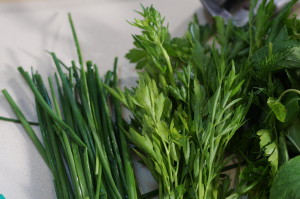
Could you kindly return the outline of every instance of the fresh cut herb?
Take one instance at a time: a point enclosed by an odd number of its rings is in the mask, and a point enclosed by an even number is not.
[[[69,14],[69,18],[78,54],[78,63],[72,61],[70,67],[62,63],[54,52],[50,54],[58,71],[53,76],[48,78],[48,83],[51,91],[47,91],[46,86],[41,76],[37,71],[30,74],[21,67],[18,68],[21,74],[31,89],[35,97],[39,128],[42,135],[42,141],[38,139],[34,130],[8,92],[4,88],[3,93],[19,120],[4,119],[21,123],[47,165],[52,173],[54,186],[56,191],[57,198],[62,199],[83,199],[106,198],[110,199],[133,198],[138,198],[139,192],[132,165],[129,148],[125,136],[121,131],[123,124],[121,117],[121,108],[119,103],[109,95],[102,85],[109,85],[114,88],[118,86],[117,67],[117,58],[115,61],[115,66],[113,71],[108,71],[103,79],[100,77],[97,65],[89,61],[84,64],[71,16]]]
[[[70,22],[78,54],[78,63],[72,61],[70,67],[63,63],[54,53],[50,53],[57,69],[55,76],[56,88],[51,77],[49,78],[50,94],[47,90],[42,78],[37,72],[30,74],[20,66],[19,70],[35,96],[38,123],[29,122],[5,89],[3,93],[16,114],[18,120],[2,117],[0,119],[21,123],[52,173],[58,198],[126,198],[131,199],[152,197],[156,195],[161,199],[224,199],[253,198],[298,199],[299,195],[300,115],[299,101],[300,97],[300,21],[290,13],[297,0],[292,0],[278,13],[273,1],[261,0],[251,0],[249,7],[249,23],[243,27],[235,27],[230,21],[225,23],[221,17],[215,17],[213,24],[200,25],[197,16],[189,23],[186,35],[176,38],[172,37],[166,24],[166,20],[153,6],[143,7],[137,12],[141,17],[128,23],[140,30],[140,34],[133,35],[134,47],[126,54],[126,58],[135,65],[139,75],[136,87],[119,89],[115,63],[114,69],[101,78],[96,65],[90,61],[84,63],[75,29],[70,17]],[[128,142],[134,145],[132,149],[148,168],[158,184],[158,189],[144,195],[140,195],[132,166]],[[39,124],[43,141],[39,140],[31,126]],[[122,118],[122,109],[127,109],[131,114],[130,118]]]
[[[258,7],[257,1],[250,1],[249,22],[245,27],[235,27],[231,22],[225,23],[222,18],[216,16],[214,24],[200,26],[197,17],[189,24],[187,33],[182,38],[172,38],[165,23],[165,18],[153,7],[142,7],[141,18],[129,23],[141,30],[141,34],[133,36],[135,46],[126,56],[141,72],[137,87],[123,90],[107,88],[133,115],[124,132],[136,147],[135,151],[149,168],[159,185],[159,198],[201,198],[205,199],[230,198],[239,198],[243,196],[250,198],[269,198],[272,183],[280,167],[292,157],[299,155],[298,136],[295,126],[299,120],[299,69],[300,65],[298,27],[299,21],[294,17],[290,18],[291,8],[297,1],[291,1],[277,15],[273,1],[262,1]],[[224,171],[227,163],[237,161],[234,177]]]

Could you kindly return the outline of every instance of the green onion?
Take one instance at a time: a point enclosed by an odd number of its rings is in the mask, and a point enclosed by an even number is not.
[[[117,126],[122,124],[121,115],[121,108],[119,103],[115,101],[103,87],[104,82],[100,77],[97,66],[88,61],[85,66],[83,61],[78,40],[72,19],[70,14],[69,19],[78,55],[80,69],[77,68],[75,61],[72,61],[72,67],[67,67],[54,53],[50,53],[57,69],[58,75],[54,75],[56,86],[52,81],[52,77],[48,77],[50,92],[48,92],[42,78],[37,72],[30,75],[21,67],[17,68],[30,88],[35,98],[38,123],[31,123],[28,122],[17,105],[6,90],[2,91],[5,97],[19,120],[2,117],[0,119],[8,121],[21,123],[52,173],[55,190],[58,199],[96,199],[100,198],[117,199],[128,198],[137,199],[138,188],[133,171],[127,140]],[[106,83],[117,85],[116,62],[113,71],[105,79]],[[42,135],[42,141],[40,141],[31,127],[31,124],[36,125],[38,124]],[[66,68],[66,73],[62,70]],[[57,99],[56,92],[59,94]],[[112,114],[115,109],[116,113]]]

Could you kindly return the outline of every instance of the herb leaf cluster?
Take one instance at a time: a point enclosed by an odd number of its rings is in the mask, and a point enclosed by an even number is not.
[[[165,19],[152,7],[144,8],[138,13],[143,17],[130,23],[141,30],[141,35],[133,35],[135,47],[126,56],[132,63],[136,63],[136,68],[142,71],[136,88],[121,90],[106,88],[132,112],[132,118],[124,132],[137,147],[135,151],[149,168],[159,185],[159,198],[237,198],[246,194],[249,198],[268,198],[273,180],[281,166],[288,162],[290,158],[299,155],[299,145],[297,133],[300,129],[295,126],[299,120],[299,69],[300,65],[299,54],[298,20],[294,17],[290,18],[291,8],[297,1],[291,1],[276,15],[274,1],[262,1],[257,9],[257,1],[250,1],[249,24],[244,27],[234,27],[230,21],[226,25],[222,18],[216,17],[213,25],[199,25],[196,17],[189,25],[187,33],[182,38],[172,38],[164,23]],[[222,171],[228,162],[236,158],[239,163],[236,169],[235,185],[228,186],[234,180]]]

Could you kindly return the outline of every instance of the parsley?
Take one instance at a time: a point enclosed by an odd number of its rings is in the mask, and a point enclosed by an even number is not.
[[[268,197],[271,184],[280,166],[286,162],[291,154],[288,138],[295,142],[295,133],[291,139],[287,134],[299,114],[299,108],[292,111],[293,107],[298,107],[298,99],[281,103],[283,96],[276,98],[283,90],[297,89],[299,78],[299,50],[298,32],[294,25],[299,23],[296,18],[289,18],[292,6],[297,1],[292,1],[276,16],[273,1],[263,1],[254,13],[257,1],[250,1],[249,24],[244,27],[234,27],[231,22],[225,24],[222,18],[216,17],[213,25],[199,25],[197,19],[191,22],[186,35],[180,38],[172,38],[165,24],[165,20],[153,7],[143,8],[139,13],[143,19],[136,19],[130,24],[140,29],[142,34],[133,36],[135,47],[126,56],[132,63],[136,63],[137,69],[145,71],[140,76],[137,87],[123,91],[105,87],[132,112],[131,122],[123,131],[137,147],[135,151],[149,168],[159,185],[159,198],[235,198],[245,195],[262,198]],[[236,158],[241,162],[246,161],[246,167],[236,169],[242,174],[236,177],[236,183],[232,190],[227,184],[232,180],[221,171],[231,158]],[[232,154],[226,159],[226,153]]]

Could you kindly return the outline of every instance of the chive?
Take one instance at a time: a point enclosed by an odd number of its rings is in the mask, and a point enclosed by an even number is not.
[[[128,147],[124,133],[119,130],[123,128],[123,124],[121,112],[121,106],[119,101],[115,98],[113,98],[113,102],[115,110],[116,123],[118,128],[118,130],[117,131],[120,137],[121,144],[122,154],[123,159],[125,168],[124,172],[126,176],[126,183],[123,183],[126,185],[128,196],[128,198],[133,199],[138,198],[137,195],[137,191],[136,187],[137,187],[135,179],[135,177],[133,169],[129,152]],[[118,60],[119,59],[115,58],[113,76],[113,84],[114,88],[117,88],[118,83],[117,76],[117,64]]]
[[[82,67],[83,65],[83,60],[81,52],[79,43],[77,35],[75,29],[71,14],[69,13],[68,12],[69,21],[71,28],[73,36],[77,51],[78,57],[79,62]]]
[[[80,157],[81,155],[76,145],[72,144],[71,146],[74,158],[74,160],[78,176],[78,180],[82,191],[83,196],[87,196],[88,195],[88,191],[85,177],[83,169],[83,163],[81,157]],[[65,104],[67,110],[69,110],[69,114],[65,114],[65,117],[68,124],[69,124],[71,128],[75,130],[75,132],[78,132],[78,125],[74,122],[71,120],[73,119],[71,114],[70,107],[71,106],[67,105],[68,103]],[[66,111],[65,113],[67,113]]]
[[[83,170],[82,159],[79,157],[81,156],[77,146],[72,143],[71,146],[75,166],[79,184],[81,192],[82,192],[84,198],[85,197],[88,195],[89,195],[86,182],[85,177]],[[63,100],[63,111],[65,118],[66,122],[71,128],[75,130],[75,132],[78,132],[78,128],[75,121],[74,123],[71,110],[68,100]]]
[[[2,117],[3,120],[22,123],[26,131],[49,167],[53,176],[53,181],[56,193],[58,199],[106,199],[137,198],[137,187],[129,155],[127,143],[124,134],[120,136],[120,132],[114,126],[122,120],[120,104],[116,103],[108,104],[109,95],[103,87],[104,82],[109,85],[113,85],[112,76],[116,82],[117,74],[110,71],[107,73],[103,83],[100,78],[97,67],[91,62],[87,62],[87,71],[84,70],[82,55],[72,19],[69,13],[69,19],[77,51],[80,69],[76,67],[75,61],[71,61],[73,66],[69,67],[56,57],[55,53],[50,53],[57,69],[58,75],[55,73],[56,88],[59,96],[59,100],[57,99],[54,86],[51,77],[47,77],[50,88],[50,97],[40,74],[31,72],[31,76],[21,67],[17,68],[33,92],[35,99],[37,116],[39,123],[32,123],[40,125],[44,147],[41,143],[25,118],[6,91],[2,91],[18,117],[18,120]],[[118,117],[118,122],[113,124],[113,115],[109,109],[116,110],[114,117]],[[62,66],[68,71],[68,74],[63,73]],[[59,105],[60,100],[61,108]]]
[[[85,176],[87,183],[89,194],[91,198],[95,198],[94,193],[93,183],[91,173],[89,162],[87,149],[86,148],[83,154],[83,164]]]
[[[71,189],[68,187],[72,186],[68,183],[67,179],[67,175],[65,171],[64,172],[64,167],[61,155],[60,155],[58,146],[56,140],[54,132],[52,126],[53,124],[50,119],[46,114],[44,118],[47,124],[47,129],[50,140],[50,143],[53,151],[56,164],[58,172],[59,179],[56,180],[59,180],[61,182],[61,186],[63,197],[61,198],[68,198],[69,190]],[[51,78],[48,78],[48,82],[49,82],[52,99],[54,104],[55,110],[59,117],[61,118],[60,110],[59,109],[57,99],[55,95],[54,90],[53,84]]]
[[[89,196],[88,187],[87,189],[87,184],[84,173],[83,169],[83,165],[82,160],[81,160],[79,151],[78,146],[72,143],[71,146],[72,151],[74,159],[74,161],[77,173],[78,180],[79,184],[83,197],[84,198],[85,198]]]
[[[54,126],[56,127],[56,131],[59,132],[62,137],[61,142],[65,152],[68,165],[70,169],[70,173],[72,180],[72,181],[74,184],[75,196],[77,199],[81,199],[83,198],[82,191],[79,184],[78,179],[77,171],[76,168],[74,158],[72,151],[71,146],[65,131],[64,131],[60,128],[58,126]]]
[[[49,76],[48,81],[50,88],[50,90],[52,98],[53,104],[54,102],[54,106],[57,116],[58,114],[58,117],[62,118],[61,113],[58,102],[57,98],[56,98],[53,84],[52,80]]]
[[[101,107],[100,106],[99,99],[98,95],[99,95],[96,85],[95,74],[94,76],[95,71],[91,68],[93,67],[92,62],[87,62],[87,73],[86,77],[88,89],[88,93],[90,97],[90,102],[91,110],[94,121],[95,127],[101,140],[105,140],[104,139],[101,132],[103,128],[102,121],[100,114]]]
[[[21,122],[25,130],[34,144],[40,154],[49,168],[49,163],[48,161],[46,152],[44,147],[41,143],[36,135],[36,134],[30,125],[21,111],[6,89],[3,89],[2,92],[6,99],[9,103],[14,112]]]
[[[64,172],[64,167],[61,155],[60,155],[55,136],[54,132],[52,127],[50,127],[54,124],[50,122],[50,118],[46,116],[45,118],[48,125],[47,126],[48,132],[50,139],[50,143],[53,150],[55,160],[57,169],[58,171],[58,176],[59,176],[57,180],[59,180],[61,183],[61,187],[63,195],[63,198],[68,198],[68,193],[70,188],[67,188],[71,186],[68,182],[67,179],[67,175],[65,171]]]
[[[55,53],[51,53],[53,59],[57,68],[58,72],[62,82],[63,88],[72,109],[74,113],[73,113],[80,125],[79,126],[81,134],[85,142],[85,144],[87,144],[88,149],[91,149],[91,144],[92,142],[90,136],[89,138],[85,128],[85,121],[84,121],[80,112],[76,104],[76,102],[74,97],[72,94],[71,87],[70,89],[69,84],[61,68]],[[69,126],[64,123],[67,127],[71,129],[74,135],[74,136],[78,137],[77,136]]]
[[[96,161],[97,163],[96,171],[95,171],[97,178],[96,188],[96,192],[95,196],[97,196],[94,198],[99,198],[100,194],[101,183],[102,181],[101,182],[102,174],[102,168],[100,164],[99,165],[99,161]]]
[[[120,179],[117,177],[118,171],[115,162],[114,164],[114,159],[112,159],[114,156],[112,150],[113,150],[111,146],[111,141],[109,140],[110,136],[109,134],[106,134],[105,138],[107,139],[105,143],[104,143],[106,147],[106,151],[110,153],[109,154],[108,158],[111,158],[110,161],[111,159],[111,166],[115,166],[113,167],[114,171],[113,173],[115,176],[115,180],[116,180]],[[98,74],[97,66],[95,64],[96,85],[97,83],[98,89],[100,88],[100,94],[101,96],[101,92],[103,92],[102,87],[102,83],[100,78]],[[107,126],[106,121],[107,117],[105,117],[105,114],[109,114],[108,113],[106,109],[108,107],[104,107],[105,111],[102,112],[103,119],[104,121],[104,126],[103,124],[104,129],[104,133],[107,133],[109,131]],[[102,97],[100,96],[103,103],[105,100],[103,96]],[[96,138],[95,140],[97,140]],[[113,189],[115,189],[114,187]]]
[[[71,67],[69,67],[60,59],[58,59],[60,64],[67,70],[71,69],[69,68]],[[51,52],[47,50],[46,51],[50,56],[51,54]]]
[[[0,120],[12,122],[17,123],[21,123],[21,121],[20,120],[11,118],[5,117],[0,116]],[[32,122],[28,121],[29,124],[32,125],[37,126],[40,124],[37,122]]]
[[[46,153],[48,158],[50,169],[53,175],[54,179],[54,183],[57,190],[58,199],[59,198],[63,198],[63,191],[62,187],[61,182],[58,178],[58,173],[56,160],[55,160],[52,148],[50,146],[50,140],[48,132],[48,128],[47,122],[49,122],[44,116],[43,111],[39,104],[38,104],[36,99],[35,98],[36,104],[36,109],[38,120],[40,124],[40,129],[44,143]],[[37,88],[41,93],[44,98],[46,98],[47,94],[43,85],[43,83],[39,75],[37,73],[32,75],[32,78]],[[47,101],[50,107],[51,105],[50,101],[45,99]]]
[[[107,104],[106,100],[105,91],[103,87],[103,83],[99,83],[98,86],[99,86],[101,100],[102,102],[102,106],[104,110],[104,115],[106,116],[104,121],[106,121],[107,129],[109,133],[109,135],[111,139],[111,144],[114,154],[116,157],[118,165],[121,171],[124,171],[122,162],[121,164],[120,152],[119,154],[119,149],[115,135],[113,131],[112,121],[111,121],[108,104]],[[124,175],[123,177],[122,175],[123,179],[125,179]],[[126,183],[124,182],[123,182],[124,184]],[[97,67],[96,70],[97,72]]]
[[[33,81],[32,81],[27,72],[24,71],[22,67],[19,67],[18,69],[24,78],[27,82],[34,94],[37,100],[46,112],[62,127],[63,127],[73,140],[79,145],[85,147],[85,145],[81,140],[68,125],[64,123],[64,121],[59,118],[47,104],[39,92],[34,85]]]
[[[72,153],[73,153],[75,167],[77,171],[77,176],[79,180],[79,184],[83,197],[84,198],[88,196],[89,195],[87,191],[87,186],[85,181],[85,177],[84,177],[82,165],[79,152],[77,145],[71,144]],[[53,100],[55,105],[56,112],[58,113],[60,118],[61,118],[61,116],[58,105],[57,100],[54,93],[53,85],[51,79],[49,79],[48,78]],[[72,127],[72,126],[73,125],[69,126]],[[73,127],[72,129],[74,129]]]

